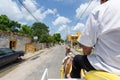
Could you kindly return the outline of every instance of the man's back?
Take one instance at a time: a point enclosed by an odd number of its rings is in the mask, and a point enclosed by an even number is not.
[[[100,6],[94,10],[93,10],[92,14],[95,20],[97,20],[97,27],[96,25],[95,30],[97,30],[96,35],[97,39],[94,50],[94,54],[88,56],[88,59],[92,65],[94,67],[98,70],[104,70],[110,72],[116,73],[116,74],[120,75],[120,9],[119,4],[120,6],[120,0],[109,0],[109,1]]]

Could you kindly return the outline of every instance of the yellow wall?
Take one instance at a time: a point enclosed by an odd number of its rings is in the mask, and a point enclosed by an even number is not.
[[[81,34],[81,32],[77,32],[77,35],[80,36]]]
[[[78,37],[82,34],[79,32],[75,33],[77,34],[72,35],[68,35],[67,40],[70,42],[74,43],[78,43],[77,38],[78,40]]]
[[[68,35],[67,40],[70,41],[71,41],[71,35]]]

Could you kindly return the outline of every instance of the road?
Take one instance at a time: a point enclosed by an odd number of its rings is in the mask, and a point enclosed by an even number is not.
[[[63,45],[57,45],[57,46],[47,49],[46,49],[42,51],[43,52],[39,51],[39,54],[37,54],[31,57],[26,59],[26,61],[18,65],[16,69],[15,67],[15,69],[11,71],[7,74],[1,77],[0,80],[40,80],[43,73],[46,67],[47,69],[48,67],[48,78],[59,78],[60,76],[60,69],[62,61],[62,60],[65,56],[65,46]]]

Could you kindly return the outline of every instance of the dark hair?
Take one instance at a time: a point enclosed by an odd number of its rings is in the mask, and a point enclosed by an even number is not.
[[[109,1],[107,0],[101,0],[104,1]]]
[[[105,2],[109,0],[103,0],[101,1],[105,1]]]

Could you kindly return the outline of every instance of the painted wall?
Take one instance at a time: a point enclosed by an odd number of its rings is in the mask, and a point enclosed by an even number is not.
[[[28,37],[16,34],[10,32],[0,31],[0,47],[5,47],[10,48],[10,46],[13,46],[13,50],[21,50],[25,51],[25,46],[26,44],[31,42],[31,39]]]

